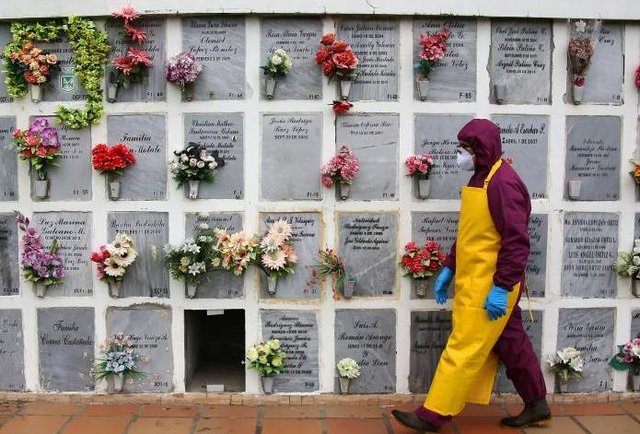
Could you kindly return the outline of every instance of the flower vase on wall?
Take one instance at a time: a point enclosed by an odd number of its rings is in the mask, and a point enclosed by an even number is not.
[[[640,392],[640,373],[636,374],[635,373],[634,369],[633,368],[629,370],[629,378],[631,391],[636,392]]]
[[[193,100],[194,94],[194,83],[192,82],[193,83],[188,83],[181,86],[181,92],[182,100],[185,101],[189,102]]]
[[[117,101],[117,95],[119,84],[118,75],[119,75],[117,70],[113,65],[108,66],[106,71],[107,83],[107,102],[113,103]]]
[[[576,75],[573,79],[572,90],[572,100],[575,105],[579,105],[582,103],[584,94],[585,86],[585,80],[584,76],[580,76]]]
[[[416,296],[422,298],[426,296],[428,284],[428,279],[416,279],[415,284],[415,286]]]
[[[115,298],[122,298],[123,294],[122,293],[122,281],[120,280],[115,280],[117,281],[109,282],[108,284],[110,297]]]
[[[193,282],[189,282],[187,281],[185,282],[186,294],[187,298],[193,299],[196,295],[197,291],[197,284]]]
[[[631,293],[634,297],[639,298],[640,298],[640,279],[633,277],[631,279]]]
[[[338,81],[338,85],[339,97],[343,100],[348,100],[350,96],[351,89],[353,82],[351,79],[339,79]]]
[[[47,286],[41,283],[34,283],[34,284],[36,295],[39,298],[44,298],[46,292]]]
[[[269,395],[273,393],[274,387],[274,377],[272,376],[261,376],[261,380],[263,391],[266,395]]]
[[[430,180],[428,175],[422,174],[415,176],[416,184],[415,188],[416,190],[416,194],[417,198],[422,199],[427,199],[430,194]]]
[[[278,280],[278,276],[269,274],[267,276],[267,291],[269,295],[275,295],[276,293]]]
[[[562,394],[566,394],[568,391],[568,382],[562,380],[561,376],[558,374],[556,374],[555,379],[556,384],[558,392]]]
[[[107,377],[107,389],[108,393],[120,393],[123,391],[124,381],[124,376],[122,375],[114,374]]]
[[[417,79],[417,86],[418,94],[420,101],[425,101],[427,100],[429,85],[429,81],[426,77],[421,77]]]
[[[344,282],[343,283],[343,295],[345,299],[351,299],[353,295],[355,290],[356,280],[353,278],[345,278]]]
[[[573,178],[569,180],[569,189],[568,194],[570,199],[573,200],[578,200],[580,199],[581,189],[581,180],[578,178]]]
[[[494,87],[494,97],[497,104],[503,104],[506,98],[507,88],[507,86],[503,84],[495,84]]]
[[[276,82],[276,78],[272,76],[268,76],[265,80],[265,92],[267,99],[273,99],[275,94]]]
[[[121,185],[120,180],[118,176],[113,174],[107,175],[108,191],[108,195],[110,200],[114,201],[120,199]]]
[[[42,89],[40,85],[36,84],[29,84],[30,94],[32,102],[37,103],[41,102],[42,93]]]
[[[340,393],[343,394],[348,394],[348,390],[350,385],[350,379],[345,377],[340,377],[339,379],[340,389]]]
[[[338,181],[336,184],[337,192],[338,197],[342,200],[345,200],[349,198],[350,192],[350,184],[344,183]]]
[[[188,183],[188,198],[191,199],[197,199],[199,194],[199,189],[200,181],[198,180],[189,180]]]
[[[49,192],[49,186],[50,184],[46,170],[34,170],[36,177],[34,181],[34,194],[36,198],[41,199],[47,199]]]

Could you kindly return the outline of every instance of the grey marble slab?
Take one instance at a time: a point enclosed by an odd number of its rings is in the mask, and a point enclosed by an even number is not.
[[[261,25],[261,43],[260,52],[261,66],[265,65],[267,59],[276,49],[283,48],[290,57],[293,65],[291,70],[285,77],[277,79],[274,99],[318,100],[322,98],[322,72],[315,60],[315,53],[318,48],[318,42],[322,35],[322,20],[318,17],[280,17],[272,18],[262,18]],[[265,100],[264,80],[261,80],[261,97]]]
[[[337,227],[339,240],[338,245],[339,253],[345,262],[346,272],[349,277],[356,280],[354,295],[365,297],[391,295],[395,293],[398,255],[397,234],[398,224],[396,215],[385,213],[360,213],[356,214],[347,213],[338,215]]]
[[[358,78],[352,86],[350,100],[355,101],[362,100],[385,101],[398,101],[399,41],[399,21],[395,19],[386,19],[374,18],[372,19],[348,19],[339,22],[337,26],[337,37],[349,43],[354,53],[360,59],[357,66]]]
[[[90,212],[77,212],[65,211],[63,212],[38,212],[33,214],[32,223],[41,231],[43,243],[46,249],[50,246],[54,239],[58,239],[59,247],[59,253],[62,257],[65,275],[62,283],[58,285],[48,286],[46,296],[93,296],[92,267],[89,258],[92,248],[92,218]]]
[[[18,178],[18,168],[17,166],[18,160],[14,144],[12,140],[11,134],[16,128],[16,118],[13,116],[7,116],[5,117],[0,117],[0,159],[3,163],[0,166],[0,202],[11,201],[16,201],[19,199]]]
[[[141,83],[132,84],[127,90],[120,84],[117,94],[117,102],[153,102],[166,101],[166,92],[167,82],[165,78],[165,65],[167,57],[166,50],[166,20],[162,18],[140,18],[133,23],[134,26],[147,33],[147,40],[142,44],[135,44],[123,32],[122,20],[107,20],[106,29],[111,47],[110,61],[125,54],[130,46],[139,49],[146,50],[152,60],[153,64],[148,70],[148,74]]]
[[[321,158],[322,138],[322,114],[290,113],[292,114],[264,114],[262,121],[262,153],[261,158],[262,188],[262,197],[268,200],[322,200],[319,170],[322,164]],[[318,171],[309,169],[313,167],[318,167]]]
[[[457,135],[461,128],[472,119],[473,115],[416,114],[414,123],[415,139],[414,150],[416,154],[429,153],[433,156],[434,164],[430,177],[431,188],[429,197],[433,199],[459,199],[461,186],[466,185],[471,176],[471,172],[461,171],[456,162],[456,148],[458,144]]]
[[[411,316],[411,324],[410,335],[411,339],[410,356],[409,390],[413,393],[426,393],[429,388],[441,355],[445,347],[452,328],[451,311],[434,311],[424,312],[412,311]]]
[[[396,314],[394,310],[387,309],[350,310],[340,309],[336,311],[334,327],[336,331],[335,363],[346,357],[354,359],[360,366],[361,375],[356,379],[351,381],[349,392],[354,394],[381,393],[394,393],[396,382]],[[336,370],[335,391],[339,390]]]
[[[107,328],[107,335],[112,336],[118,333],[129,335],[134,344],[134,351],[140,356],[139,369],[146,374],[142,379],[125,384],[124,391],[135,393],[145,392],[162,393],[171,392],[173,388],[173,363],[171,337],[172,314],[170,307],[151,304],[144,304],[125,308],[115,307],[108,307],[106,316]]]
[[[57,129],[59,139],[61,143],[60,150],[61,155],[57,161],[59,167],[50,167],[46,169],[50,183],[48,201],[68,200],[75,201],[88,201],[92,199],[91,180],[91,128],[78,129],[74,130],[57,122],[55,116],[38,116],[48,120],[49,124]],[[32,193],[34,192],[33,182],[36,178],[33,170],[31,170]],[[31,121],[37,117],[31,117]],[[36,197],[32,194],[32,199]]]
[[[477,22],[473,19],[424,19],[416,18],[413,23],[413,55],[414,63],[419,62],[420,44],[420,34],[433,34],[446,26],[450,32],[445,56],[436,66],[429,76],[429,85],[427,101],[439,101],[472,102],[476,101],[476,62],[477,50],[476,46],[477,36]],[[421,74],[414,69],[414,76],[416,80]],[[418,98],[417,89],[414,88],[414,98]]]
[[[107,117],[107,135],[109,144],[123,143],[130,147],[136,158],[136,163],[132,166],[127,168],[121,178],[121,200],[162,200],[166,198],[167,182],[167,153],[166,120],[164,114],[129,114],[127,115],[111,115]],[[173,189],[176,184],[171,180]]]
[[[215,173],[215,179],[213,183],[201,183],[199,189],[199,198],[206,199],[242,199],[244,195],[244,118],[242,113],[200,113],[196,114],[184,113],[184,134],[185,144],[192,142],[198,143],[206,147],[210,152],[218,152],[218,156],[224,160],[224,166],[217,169]]]
[[[624,24],[620,23],[603,22],[599,35],[594,46],[595,50],[586,77],[583,99],[583,103],[605,103],[619,105],[623,104],[623,95],[622,91],[624,79],[624,40],[623,36]]]
[[[548,232],[548,215],[544,214],[531,214],[529,221],[528,228],[530,240],[530,253],[527,259],[526,278],[530,297],[544,297],[546,290],[546,276],[547,254]]]
[[[459,217],[459,213],[446,212],[430,213],[420,213],[416,212],[412,213],[411,240],[422,246],[429,240],[433,240],[440,244],[441,250],[445,255],[448,255],[457,235]],[[429,278],[426,298],[433,299],[434,295],[433,290],[436,276],[430,280]],[[410,297],[415,299],[415,282],[412,281],[412,289]],[[453,296],[454,282],[450,287],[451,291],[450,296]],[[402,250],[405,247],[401,246]]]
[[[169,241],[168,212],[110,212],[108,215],[107,228],[109,241],[113,240],[117,232],[125,233],[133,239],[138,255],[135,262],[128,268],[122,286],[124,297],[139,296],[169,298],[169,273],[163,265],[162,251],[164,246]]]
[[[541,359],[542,355],[542,335],[543,311],[531,311],[532,318],[528,311],[523,310],[522,315],[522,324],[532,344],[534,351],[538,357],[538,360],[542,363]],[[507,376],[504,365],[500,364],[499,366],[498,375],[495,385],[494,390],[500,393],[517,393],[513,385],[513,384]],[[542,366],[543,371],[546,367]]]
[[[95,321],[93,308],[85,307],[58,307],[54,308],[39,308],[37,312],[40,387],[46,391],[89,391],[94,389],[94,382],[90,373],[94,360],[94,327]]]
[[[633,310],[632,313],[631,326],[631,330],[630,335],[632,338],[638,336],[640,333],[640,310]]]
[[[336,154],[340,149],[342,145],[348,145],[359,160],[360,170],[352,182],[350,200],[397,200],[397,158],[399,138],[399,116],[395,114],[369,113],[371,114],[357,114],[339,117],[336,122]]]
[[[10,31],[10,22],[2,22],[0,25],[0,46],[5,47],[12,39],[12,35]],[[9,103],[13,102],[13,98],[9,96],[7,90],[5,82],[6,76],[2,70],[0,70],[0,103]]]
[[[219,270],[214,270],[206,275],[202,283],[198,285],[196,298],[239,298],[243,296],[244,290],[244,280],[243,276],[235,276],[232,272]],[[233,213],[218,213],[198,214],[188,213],[186,216],[186,228],[185,233],[190,237],[199,224],[206,223],[212,228],[216,228],[225,229],[228,233],[232,233],[242,231],[242,215]]]
[[[552,23],[548,21],[518,20],[492,20],[491,27],[491,56],[489,65],[491,77],[491,100],[495,102],[493,85],[506,85],[505,103],[544,104],[551,104],[551,63],[552,41]]]
[[[20,285],[19,276],[20,271],[19,262],[19,242],[20,236],[14,213],[0,213],[0,258],[3,258],[0,262],[0,296],[15,295],[19,294]]]
[[[567,213],[564,218],[564,238],[562,271],[562,296],[589,298],[614,298],[617,293],[615,272],[613,270],[613,264],[617,256],[618,246],[618,227],[619,215],[611,213]]]
[[[278,278],[276,294],[272,296],[267,293],[267,279],[265,273],[260,272],[260,298],[289,298],[316,299],[320,297],[318,284],[312,282],[312,266],[317,260],[317,252],[321,247],[322,227],[322,216],[317,212],[297,213],[275,213],[261,214],[260,221],[260,234],[264,234],[270,225],[280,219],[285,219],[292,227],[292,233],[291,240],[295,249],[298,259],[294,274],[282,278]]]
[[[245,30],[245,17],[224,16],[214,17],[186,17],[182,19],[182,49],[195,55],[197,60],[203,67],[202,71],[194,84],[194,101],[215,100],[241,100],[245,98],[246,91],[245,66],[246,49]]]
[[[0,371],[3,373],[0,377],[0,390],[7,391],[24,391],[26,385],[24,371],[24,340],[22,324],[22,314],[20,309],[2,309],[0,312]]]
[[[567,388],[568,392],[598,392],[612,390],[612,377],[611,368],[608,364],[613,354],[615,343],[614,339],[615,325],[615,308],[574,308],[572,309],[559,309],[557,347],[558,351],[569,346],[574,347],[581,352],[584,363],[583,379],[575,381],[570,381]]]
[[[621,138],[621,118],[613,116],[566,116],[566,139],[567,143],[565,171],[565,198],[568,199],[568,181],[576,178],[581,180],[580,201],[614,201],[619,198],[620,186]]]
[[[636,212],[634,215],[634,239],[636,239],[640,238],[640,213]],[[633,246],[633,242],[634,241],[630,240],[627,242],[623,243],[622,242],[620,247],[621,249],[625,249],[630,251]]]
[[[526,186],[532,199],[546,198],[547,182],[548,134],[549,116],[527,115],[493,115],[492,119],[500,127],[503,153],[503,157],[512,160],[512,165]]]
[[[76,75],[76,55],[73,50],[66,35],[49,42],[38,43],[38,46],[48,53],[57,55],[59,70],[54,70],[44,86],[42,94],[42,101],[77,101],[84,102],[88,97],[87,93]]]
[[[319,350],[318,325],[316,313],[307,311],[261,310],[263,340],[277,339],[281,341],[283,351],[286,353],[285,372],[275,378],[274,387],[275,391],[280,393],[311,392],[319,390],[319,367],[318,354]]]

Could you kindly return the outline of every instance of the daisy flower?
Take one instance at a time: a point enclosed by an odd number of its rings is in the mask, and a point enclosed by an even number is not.
[[[284,219],[280,219],[272,224],[269,232],[279,234],[283,240],[287,240],[290,238],[292,230],[291,225]]]
[[[267,252],[262,255],[262,262],[265,267],[270,270],[276,270],[280,269],[284,267],[286,262],[286,256],[284,250],[276,250],[271,252]]]
[[[282,237],[278,234],[270,232],[261,240],[260,247],[267,252],[272,252],[278,250],[283,241]]]

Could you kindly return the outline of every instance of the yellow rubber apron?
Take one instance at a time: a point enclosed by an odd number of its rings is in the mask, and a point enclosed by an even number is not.
[[[455,291],[452,316],[452,331],[440,360],[428,394],[423,405],[428,409],[443,415],[456,415],[462,411],[466,403],[488,404],[496,375],[498,359],[492,350],[503,330],[517,299],[519,284],[508,294],[508,306],[506,315],[494,321],[490,320],[484,306],[488,294],[493,284],[493,277],[496,269],[497,257],[501,244],[501,238],[495,228],[489,209],[487,193],[488,184],[501,165],[503,160],[499,160],[491,169],[482,188],[474,187],[463,187],[461,195],[461,207],[457,238],[456,257]]]

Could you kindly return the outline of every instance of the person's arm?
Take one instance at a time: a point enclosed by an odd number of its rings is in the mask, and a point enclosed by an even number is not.
[[[528,223],[531,207],[529,196],[524,184],[510,167],[499,171],[489,184],[487,191],[490,212],[496,229],[501,237],[501,247],[498,253],[496,269],[493,278],[494,284],[511,291],[514,285],[521,281],[525,273],[527,260],[530,250],[530,243],[528,229]]]
[[[444,263],[443,265],[451,269],[454,274],[455,274],[456,268],[456,246],[457,238],[453,243],[450,249],[449,253],[445,259]]]

